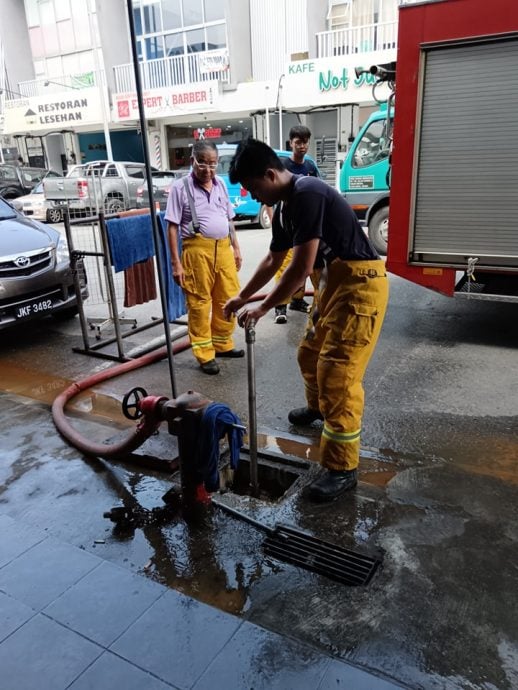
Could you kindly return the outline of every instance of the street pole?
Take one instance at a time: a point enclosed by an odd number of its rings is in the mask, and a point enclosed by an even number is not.
[[[162,257],[160,235],[157,213],[155,212],[149,147],[147,135],[141,75],[137,51],[137,44],[132,0],[127,0],[127,5],[135,83],[138,105],[140,126],[142,134],[142,141],[147,185],[150,207],[150,214],[153,233],[153,239],[158,272],[158,280],[163,318],[171,388],[173,398],[177,398],[177,393],[173,361],[173,353],[170,330],[164,266],[165,250]]]
[[[91,7],[91,0],[87,0],[87,6],[90,34],[93,48],[94,66],[96,78],[95,80],[99,88],[98,82],[100,82],[101,98],[101,108],[105,141],[108,160],[113,161],[113,154],[112,150],[107,107],[108,102],[106,81],[104,67],[101,71],[99,56],[99,50],[98,33],[93,23]]]
[[[282,150],[284,149],[283,144],[283,137],[282,114],[282,81],[285,76],[283,72],[279,79],[277,93],[277,103],[279,119],[279,149]]]
[[[265,135],[266,143],[270,146],[270,121],[269,104],[268,106],[269,100],[269,88],[268,84],[265,88],[266,92],[266,108],[265,112],[266,126]]]

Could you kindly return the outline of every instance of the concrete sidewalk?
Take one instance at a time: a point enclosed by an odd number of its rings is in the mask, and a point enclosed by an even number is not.
[[[2,671],[1,690],[98,690],[164,690],[168,688],[206,690],[261,690],[332,690],[347,688],[354,690],[395,690],[399,687],[353,666],[331,658],[310,647],[218,610],[55,538],[4,514],[0,514],[0,667]]]

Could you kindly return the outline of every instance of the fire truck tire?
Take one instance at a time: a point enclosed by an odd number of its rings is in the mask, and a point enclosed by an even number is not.
[[[379,254],[386,255],[388,243],[389,223],[389,206],[384,206],[377,211],[372,217],[368,226],[368,232],[369,238],[374,247]]]

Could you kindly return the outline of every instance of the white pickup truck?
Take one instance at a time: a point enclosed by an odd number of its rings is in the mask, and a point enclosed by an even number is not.
[[[71,211],[82,215],[94,214],[102,210],[107,214],[117,213],[122,210],[136,208],[137,190],[145,182],[145,167],[143,163],[127,162],[117,162],[100,160],[81,165],[74,166],[65,177],[57,177],[46,179],[44,183],[45,198],[56,205],[67,207]]]

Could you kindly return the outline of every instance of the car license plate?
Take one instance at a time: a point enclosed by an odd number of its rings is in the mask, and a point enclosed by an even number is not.
[[[52,299],[45,299],[37,301],[31,302],[18,307],[16,310],[15,315],[17,319],[22,319],[51,312],[54,305]]]

